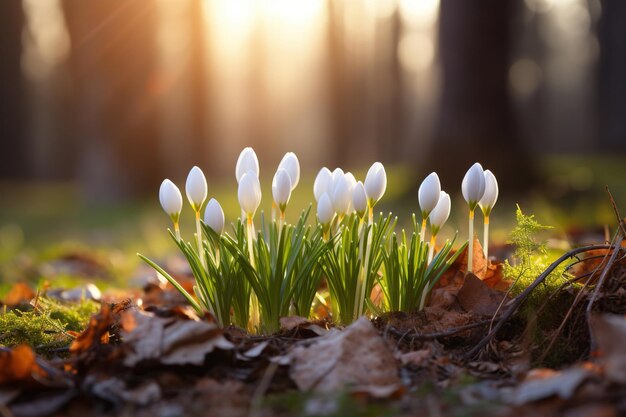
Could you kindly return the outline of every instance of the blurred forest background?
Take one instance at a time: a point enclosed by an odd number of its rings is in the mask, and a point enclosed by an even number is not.
[[[214,183],[227,183],[235,215],[234,164],[241,148],[252,145],[260,156],[262,174],[268,182],[280,157],[288,150],[298,153],[305,177],[302,194],[310,202],[312,177],[322,165],[360,171],[378,159],[407,184],[388,197],[410,202],[405,210],[416,211],[416,187],[427,172],[437,169],[446,189],[458,192],[463,173],[477,159],[497,174],[504,192],[520,191],[505,210],[512,219],[515,203],[541,185],[548,201],[594,224],[612,220],[603,184],[618,188],[618,201],[626,203],[626,49],[626,2],[622,0],[53,0],[1,0],[0,13],[0,220],[34,229],[64,224],[58,216],[80,218],[69,201],[81,201],[95,207],[150,197],[150,207],[158,208],[155,197],[161,179],[168,176],[182,185],[190,166],[199,164],[208,175],[211,191]],[[587,214],[589,195],[604,204],[604,217]],[[41,184],[70,184],[72,192],[63,194]],[[114,216],[103,208],[100,216]]]
[[[315,171],[322,165],[349,167],[375,160],[412,166],[418,175],[434,168],[445,169],[455,181],[473,160],[481,160],[508,183],[527,185],[534,154],[626,151],[626,2],[617,0],[123,0],[5,0],[0,3],[1,98],[0,103],[0,178],[77,179],[89,197],[104,199],[123,198],[153,191],[163,176],[182,178],[192,164],[199,164],[210,175],[231,175],[238,152],[246,145],[254,146],[263,162],[275,163],[285,151],[296,151],[305,167]]]

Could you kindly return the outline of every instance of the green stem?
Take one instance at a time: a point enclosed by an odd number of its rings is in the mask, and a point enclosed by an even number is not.
[[[488,261],[488,257],[489,249],[488,251],[489,241],[489,215],[488,215],[484,217],[484,241],[483,246],[485,257],[486,261],[487,259],[487,264],[489,263]]]
[[[200,220],[200,210],[196,211],[196,236],[198,251],[198,256],[200,260],[203,267],[206,268],[206,264],[205,259],[203,255],[203,245],[202,240],[203,242]]]
[[[426,228],[427,222],[427,218],[425,217],[423,217],[421,225],[420,240],[420,242],[423,244],[425,242]]]
[[[473,271],[473,253],[474,231],[474,210],[472,209],[469,213],[469,234],[468,251],[468,255],[467,272],[469,273]]]
[[[251,307],[250,318],[250,322],[249,326],[250,330],[254,330],[255,328],[259,329],[260,320],[259,303],[256,295],[253,290],[250,297]],[[253,244],[254,234],[254,225],[252,216],[248,214],[247,219],[247,235],[248,247],[250,262],[252,268],[256,269],[256,264],[254,258]]]

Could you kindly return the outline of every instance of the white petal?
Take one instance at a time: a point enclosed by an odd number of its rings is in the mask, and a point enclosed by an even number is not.
[[[386,189],[387,181],[386,173],[383,165],[379,162],[375,162],[369,169],[364,184],[365,188],[370,204],[374,204],[382,198]]]
[[[332,174],[328,168],[324,167],[318,172],[315,180],[313,190],[316,201],[318,201],[323,193],[328,193],[331,183],[332,178]]]
[[[284,169],[280,168],[275,174],[273,179],[272,186],[272,191],[274,202],[280,207],[285,206],[288,202],[290,198],[292,188],[291,184],[291,180],[288,172]]]
[[[337,214],[343,214],[347,213],[350,207],[352,199],[352,192],[351,183],[348,177],[344,176],[337,177],[337,181],[333,181],[332,194],[332,201],[334,209]]]
[[[250,147],[245,147],[242,151],[239,156],[236,165],[236,176],[237,182],[240,182],[243,175],[249,171],[251,171],[255,173],[258,178],[259,174],[259,164],[257,156],[254,150]]]
[[[204,221],[212,230],[219,234],[223,233],[225,222],[225,218],[224,213],[220,204],[216,199],[212,198],[208,203],[205,210]]]
[[[485,210],[489,210],[494,207],[497,201],[499,192],[497,180],[493,173],[489,170],[484,170],[485,184],[485,190],[484,194],[479,203],[481,209]]]
[[[441,228],[445,223],[450,215],[451,207],[451,201],[449,195],[444,191],[440,191],[440,197],[437,204],[431,212],[429,216],[431,227]]]
[[[260,204],[262,196],[259,180],[255,173],[251,171],[249,171],[242,176],[239,183],[238,196],[239,203],[243,211],[250,216],[254,216],[254,215]]]
[[[168,215],[173,216],[179,215],[182,210],[183,201],[181,192],[178,188],[173,182],[166,178],[162,183],[159,190],[159,197],[160,203],[163,209]]]
[[[353,206],[359,217],[363,217],[368,208],[367,197],[363,183],[359,181],[354,188],[353,195]]]
[[[475,163],[467,172],[463,178],[462,187],[462,193],[464,198],[468,204],[473,205],[477,204],[483,196],[485,189],[485,179],[482,167],[479,163]]]
[[[194,210],[200,210],[207,197],[208,191],[207,181],[200,167],[194,166],[189,173],[187,179],[185,188],[188,200]]]
[[[299,182],[300,176],[300,166],[299,161],[296,155],[292,152],[287,152],[284,156],[278,166],[278,169],[285,169],[290,177],[291,186],[291,190],[295,189]]]
[[[320,197],[317,206],[317,215],[319,222],[325,225],[329,224],[332,220],[334,216],[334,210],[333,205],[330,198],[327,193],[323,193]]]
[[[441,189],[440,181],[438,176],[434,171],[424,179],[419,188],[418,193],[418,197],[419,205],[423,213],[427,216],[435,207],[439,201],[440,197]]]

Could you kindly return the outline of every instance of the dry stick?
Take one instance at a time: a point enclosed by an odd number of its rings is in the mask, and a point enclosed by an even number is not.
[[[409,331],[403,332],[390,325],[386,331],[402,339],[404,338],[409,339],[412,341],[423,341],[434,340],[439,338],[451,336],[464,331],[487,325],[491,323],[491,319],[489,319],[449,329],[441,332],[433,333],[410,333]]]
[[[472,349],[466,354],[467,359],[476,355],[495,335],[509,318],[514,314],[531,292],[553,272],[556,267],[569,258],[581,253],[593,250],[602,249],[607,249],[611,247],[610,245],[590,245],[588,246],[580,247],[569,251],[555,261],[540,275],[519,295],[514,300],[514,301],[504,313],[498,322],[488,334]]]
[[[626,237],[626,230],[624,226],[622,218],[618,210],[614,199],[609,189],[608,185],[606,186],[605,187],[607,192],[615,214],[617,218],[619,226],[621,230],[623,236]]]
[[[542,362],[550,351],[556,342],[558,335],[562,332],[565,325],[574,311],[575,306],[579,303],[584,293],[584,291],[590,284],[595,274],[591,274],[585,282],[583,288],[579,291],[567,312],[561,323],[554,334],[547,347],[542,354],[539,359],[540,362]],[[606,270],[611,268],[611,260],[609,260],[603,270],[603,275]],[[615,242],[619,234],[618,232],[614,239],[614,243]],[[614,259],[614,256],[612,255],[610,259]],[[613,250],[613,255],[617,251]],[[610,249],[614,246],[611,244]],[[604,256],[607,257],[608,253]]]

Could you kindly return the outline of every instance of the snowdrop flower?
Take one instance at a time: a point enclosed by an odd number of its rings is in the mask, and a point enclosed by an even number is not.
[[[353,207],[360,219],[362,219],[367,211],[368,205],[367,196],[364,185],[361,181],[358,181],[355,186],[353,192],[352,201]]]
[[[462,182],[462,193],[464,198],[470,206],[470,210],[473,211],[483,196],[485,191],[485,175],[482,166],[478,162],[472,165],[465,175]]]
[[[211,198],[206,207],[204,217],[204,222],[214,231],[218,234],[222,234],[224,230],[225,222],[225,218],[223,210],[217,199]]]
[[[382,197],[386,190],[387,180],[386,173],[383,164],[379,162],[375,162],[368,170],[364,183],[365,190],[368,198],[368,203],[370,210],[371,215],[371,210],[374,206]]]
[[[436,238],[439,231],[449,217],[451,209],[451,202],[449,194],[444,191],[440,191],[440,196],[436,205],[430,213],[429,218],[430,222],[431,238],[429,249],[428,263],[432,261],[436,244]]]
[[[200,167],[194,166],[189,173],[186,182],[186,194],[189,202],[193,210],[198,214],[207,197],[208,191],[207,181]]]
[[[345,212],[346,216],[354,212],[353,199],[353,197],[354,189],[357,183],[356,179],[352,173],[351,172],[347,172],[344,176],[348,183],[349,187],[349,202],[348,207]]]
[[[315,180],[313,189],[315,199],[318,203],[323,193],[328,193],[331,183],[332,179],[332,175],[331,171],[327,168],[323,167],[318,173]]]
[[[485,190],[483,195],[479,202],[479,205],[484,215],[488,218],[491,211],[497,201],[499,192],[498,188],[498,184],[496,179],[493,173],[489,170],[484,170],[485,186]]]
[[[278,170],[283,169],[286,171],[289,176],[291,185],[291,192],[298,185],[300,177],[300,166],[299,161],[294,152],[289,152],[284,155],[278,166]]]
[[[258,179],[259,173],[259,164],[257,156],[254,150],[250,147],[245,147],[242,151],[239,156],[236,165],[236,177],[238,184],[244,175],[245,174],[250,171],[254,172]]]
[[[182,210],[183,202],[181,193],[177,186],[169,179],[165,179],[162,183],[159,190],[159,197],[160,203],[163,209],[172,219],[176,223],[177,223]]]
[[[431,232],[434,238],[437,235],[440,229],[445,223],[450,215],[451,207],[451,200],[449,194],[444,191],[440,191],[440,196],[438,202],[433,210],[431,211],[429,216]]]
[[[253,171],[249,171],[240,178],[238,190],[238,200],[241,207],[244,212],[248,217],[250,223],[260,204],[262,196],[259,179]]]
[[[418,193],[418,199],[423,218],[427,218],[432,210],[436,207],[440,199],[441,187],[439,177],[434,171],[424,179],[419,188]]]
[[[335,213],[333,205],[331,199],[327,193],[323,193],[320,198],[317,204],[317,216],[320,223],[322,224],[325,231],[329,228],[330,224],[334,217]]]
[[[462,193],[470,208],[469,215],[469,226],[468,259],[467,272],[473,272],[473,253],[474,231],[474,211],[478,203],[483,197],[485,190],[485,178],[482,166],[478,162],[472,165],[465,175],[462,182]]]
[[[275,174],[272,183],[272,193],[275,204],[279,207],[282,216],[283,215],[291,195],[292,186],[290,176],[286,170],[280,167]]]
[[[352,200],[352,184],[349,178],[345,174],[337,177],[333,182],[331,191],[332,193],[331,199],[335,211],[338,216],[341,217],[349,211]]]
[[[441,187],[438,175],[434,171],[424,179],[419,188],[418,193],[418,197],[419,205],[421,209],[422,218],[420,238],[421,242],[425,242],[425,237],[427,220],[431,211],[435,208],[440,198]]]
[[[479,205],[483,213],[484,224],[483,247],[485,258],[488,259],[489,229],[489,220],[491,211],[495,204],[498,198],[498,193],[499,193],[497,181],[493,173],[489,170],[484,170],[485,186],[485,191],[483,196],[479,202]]]

